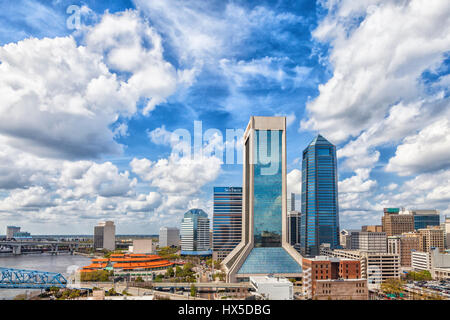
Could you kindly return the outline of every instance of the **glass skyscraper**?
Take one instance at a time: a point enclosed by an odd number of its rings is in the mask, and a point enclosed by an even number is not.
[[[303,152],[302,169],[301,223],[300,232],[300,245],[302,255],[311,256],[319,255],[319,246],[323,243],[329,243],[333,249],[339,245],[339,220],[338,199],[336,147],[319,134]]]
[[[242,187],[214,187],[214,201],[213,224],[213,254],[217,260],[222,260],[238,245],[241,240],[242,232]]]
[[[429,226],[439,226],[440,224],[440,215],[438,211],[434,209],[435,210],[411,210],[412,213],[414,217],[414,228],[415,230],[424,229],[428,227]]]
[[[201,209],[191,209],[185,213],[181,223],[181,255],[210,255],[213,253],[210,249],[210,221],[207,214]]]
[[[301,276],[301,255],[288,243],[286,180],[286,117],[251,117],[244,135],[243,187],[242,240],[239,244],[227,257],[223,263],[227,271],[227,282],[246,281],[251,275],[263,275],[274,274],[282,276],[297,277]]]

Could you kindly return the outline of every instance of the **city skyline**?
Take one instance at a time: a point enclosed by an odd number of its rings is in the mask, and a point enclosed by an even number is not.
[[[429,2],[422,0],[403,2],[374,0],[362,3],[351,1],[281,1],[275,5],[265,1],[163,1],[66,1],[19,0],[12,6],[4,4],[0,13],[0,132],[0,229],[17,224],[32,234],[87,234],[100,221],[113,220],[119,234],[157,234],[160,226],[177,226],[184,213],[191,208],[203,208],[213,221],[213,186],[242,186],[242,165],[217,158],[216,154],[198,159],[175,155],[171,133],[181,128],[191,134],[190,148],[217,149],[217,135],[205,136],[211,128],[225,138],[228,130],[245,129],[249,116],[287,116],[287,192],[301,196],[301,152],[318,133],[337,147],[340,227],[350,229],[378,223],[386,207],[440,210],[441,218],[450,214],[450,138],[449,87],[450,9],[444,1]],[[196,124],[201,124],[202,144],[195,146]]]

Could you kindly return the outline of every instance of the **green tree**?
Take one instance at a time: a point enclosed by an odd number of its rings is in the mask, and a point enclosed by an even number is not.
[[[116,289],[112,288],[108,290],[105,294],[105,296],[116,296],[119,294],[114,290]]]
[[[52,286],[51,288],[50,286],[50,292],[53,294],[55,294],[59,292],[61,290],[59,289],[61,288],[57,287]]]
[[[79,290],[71,290],[70,295],[69,293],[69,298],[72,299],[74,299],[80,297],[81,293]]]
[[[427,270],[423,270],[423,271],[416,272],[412,271],[407,274],[406,277],[408,280],[419,281],[431,281],[432,279],[431,273]]]
[[[133,296],[129,293],[128,292],[128,291],[124,289],[122,292],[122,295],[127,296]]]
[[[197,293],[197,289],[194,284],[191,284],[190,291],[190,295],[193,297],[195,297]]]
[[[166,276],[170,278],[174,276],[174,270],[171,266],[170,268],[168,268],[166,272]]]
[[[176,266],[175,268],[175,272],[176,276],[181,276],[182,274],[182,268],[180,266]]]
[[[163,277],[164,276],[160,274],[156,276],[154,280],[154,282],[162,282]]]
[[[381,285],[381,289],[384,293],[388,294],[392,294],[399,295],[399,294],[404,292],[403,288],[404,282],[398,279],[386,279]]]

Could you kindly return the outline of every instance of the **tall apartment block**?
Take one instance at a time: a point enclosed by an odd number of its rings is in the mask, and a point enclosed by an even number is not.
[[[333,249],[339,246],[339,221],[338,198],[338,185],[336,151],[336,147],[319,134],[303,152],[302,169],[302,193],[301,200],[302,206],[301,210],[302,214],[300,238],[301,254],[308,256],[314,256],[319,254],[319,248],[322,243],[329,243]]]
[[[21,228],[20,227],[12,226],[7,226],[6,235],[6,239],[10,239],[14,238],[14,234],[20,232]]]
[[[296,278],[301,277],[301,256],[288,242],[286,182],[286,117],[252,117],[244,133],[243,168],[243,205],[242,228],[242,240],[239,244],[223,261],[223,265],[227,273],[227,282],[246,281],[252,276],[275,274],[274,275]]]
[[[399,214],[401,208],[384,208],[384,215],[382,218],[382,222],[383,232],[385,232],[387,236],[401,235],[403,233],[410,232],[414,232],[414,216],[407,214]]]
[[[176,247],[180,245],[180,231],[178,228],[174,227],[161,227],[159,231],[159,247]]]
[[[106,249],[111,251],[115,250],[116,246],[115,241],[115,226],[113,221],[104,221],[106,222],[101,222],[96,226],[94,228],[94,249]]]
[[[242,187],[214,187],[213,203],[213,254],[215,259],[222,260],[240,243],[242,235]]]
[[[181,223],[181,255],[208,255],[212,254],[210,247],[210,221],[206,212],[201,209],[191,209],[185,213]]]

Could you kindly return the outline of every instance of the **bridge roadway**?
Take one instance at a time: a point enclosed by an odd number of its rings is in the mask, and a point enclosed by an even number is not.
[[[43,246],[52,248],[52,253],[57,254],[60,247],[69,247],[69,251],[72,252],[79,248],[79,247],[90,246],[90,244],[76,242],[62,241],[49,241],[43,240],[45,241],[31,240],[18,240],[14,241],[8,240],[0,240],[0,247],[11,247],[13,251],[13,254],[18,255],[22,254],[22,247],[41,247]]]
[[[202,283],[178,283],[154,282],[150,284],[152,284],[153,288],[177,288],[190,289],[191,285],[194,284],[196,288],[201,289],[199,288],[222,289],[244,289],[253,288],[251,284],[246,282],[240,283],[218,283],[214,282]],[[106,285],[106,286],[114,284],[113,282],[85,282],[77,284],[71,284],[80,286],[84,288],[91,287],[97,287]],[[121,282],[116,284],[124,285],[125,283]]]
[[[183,295],[174,293],[157,291],[156,290],[129,286],[124,283],[100,282],[102,283],[90,282],[88,283],[68,284],[67,287],[73,289],[91,290],[94,288],[99,288],[104,290],[108,290],[114,288],[116,292],[122,293],[124,289],[131,294],[135,296],[143,296],[150,295],[171,298],[178,300],[209,300],[204,298],[198,297],[192,297],[188,294],[189,295]]]
[[[59,273],[33,270],[27,270],[10,268],[6,268],[0,267],[0,288],[11,289],[23,288],[30,289],[44,289],[52,287],[57,287],[62,288],[66,287],[67,281],[63,275]]]
[[[0,240],[0,246],[17,246],[21,245],[23,246],[27,245],[28,246],[49,245],[83,245],[83,243],[76,242],[62,241],[51,241],[43,240],[45,241],[33,240],[20,240],[12,241],[4,240]]]

